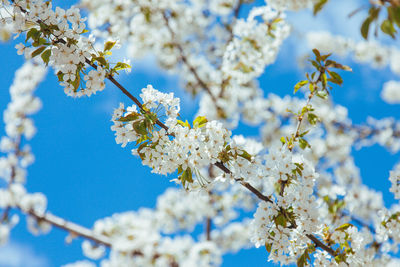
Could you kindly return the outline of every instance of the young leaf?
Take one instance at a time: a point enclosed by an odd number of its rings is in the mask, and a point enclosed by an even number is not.
[[[46,65],[48,65],[51,54],[51,50],[49,49],[45,50],[41,55],[41,57],[43,61]]]
[[[198,116],[193,122],[193,127],[196,128],[200,128],[204,126],[208,121],[206,117],[204,116]]]
[[[43,52],[45,50],[46,46],[42,46],[40,47],[34,51],[33,51],[31,55],[32,57],[33,58],[37,56]]]
[[[131,113],[124,117],[119,118],[118,121],[125,122],[133,121],[138,119],[139,115],[138,113],[134,112]]]
[[[265,243],[265,247],[268,253],[269,252],[270,253],[272,248],[272,244],[268,243]]]
[[[310,147],[311,147],[309,144],[305,139],[301,138],[299,140],[299,144],[300,148],[304,150],[305,148]]]
[[[117,71],[125,69],[129,69],[132,67],[129,64],[121,62],[118,62],[114,67],[113,69]]]
[[[239,156],[248,160],[249,161],[251,161],[251,157],[252,157],[247,151],[243,150],[242,149],[242,154],[239,154]]]
[[[400,29],[400,6],[397,7],[393,6],[389,6],[387,9],[390,20],[392,20],[396,23],[397,27],[399,27]]]
[[[343,224],[337,228],[336,227],[335,231],[344,230],[348,229],[349,227],[353,226],[353,225],[349,223],[344,223],[346,224]]]
[[[307,260],[310,260],[310,257],[306,249],[305,251],[297,260],[297,266],[299,267],[303,267],[307,265]]]
[[[392,23],[390,20],[384,20],[381,25],[381,28],[382,32],[383,32],[389,35],[394,39],[395,39],[395,35],[393,35],[397,32]]]
[[[34,39],[38,39],[37,38],[40,34],[40,33],[36,28],[32,28],[27,32],[25,42],[27,42],[30,38]]]
[[[314,16],[320,11],[321,11],[324,6],[328,1],[329,0],[320,0],[314,4],[313,10],[313,14]]]
[[[307,84],[308,84],[309,81],[307,80],[303,80],[299,82],[295,85],[294,89],[294,93],[295,93],[302,87]]]
[[[321,57],[321,55],[319,51],[319,50],[314,48],[313,50],[312,50],[315,55],[317,60],[320,61]]]
[[[101,64],[101,65],[106,66],[107,64],[107,62],[103,56],[101,56],[93,58]]]
[[[331,77],[330,81],[336,84],[341,85],[342,85],[343,81],[341,77],[338,73],[332,71],[328,71],[328,73],[329,73]]]
[[[280,139],[281,143],[284,145],[286,142],[285,138],[282,136]]]
[[[307,116],[307,118],[309,122],[311,125],[315,125],[318,121],[319,120],[318,116],[313,113],[308,113]]]
[[[362,24],[361,29],[361,34],[363,37],[363,38],[367,40],[368,38],[369,31],[370,25],[372,21],[370,18],[371,17],[367,17]]]
[[[107,41],[104,45],[104,51],[108,51],[112,49],[116,43],[115,41]]]

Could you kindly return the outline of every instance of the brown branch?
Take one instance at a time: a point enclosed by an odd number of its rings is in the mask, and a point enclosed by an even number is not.
[[[147,112],[144,108],[141,102],[126,89],[117,81],[115,79],[112,75],[108,74],[106,78],[110,81],[136,104],[142,111]],[[168,132],[168,127],[160,121],[158,120],[157,119],[156,124],[159,126],[164,129]],[[97,65],[93,63],[88,59],[86,58],[85,60],[87,64],[88,64],[95,69],[97,69]],[[168,135],[172,135],[174,134],[170,134]]]
[[[207,216],[206,221],[205,231],[206,235],[206,240],[209,241],[211,240],[212,221],[212,218]],[[210,165],[208,168],[208,174],[211,179],[215,179],[215,175],[213,173],[213,165]],[[211,189],[208,193],[209,202],[210,206],[212,206],[214,202],[212,190],[211,192]]]
[[[225,45],[226,46],[228,46],[231,41],[233,40],[234,36],[233,29],[234,25],[233,24],[235,23],[239,16],[240,10],[242,6],[243,2],[243,0],[239,0],[239,1],[233,12],[233,18],[231,23],[226,26],[228,29],[229,33],[229,37]],[[221,85],[221,89],[219,93],[218,97],[221,98],[224,96],[224,92],[227,85],[229,81],[229,78],[225,78],[222,82]]]
[[[45,222],[51,224],[51,225],[68,232],[72,235],[81,237],[92,241],[98,244],[104,245],[109,248],[112,248],[112,244],[111,240],[107,237],[103,235],[96,234],[91,230],[75,223],[66,220],[60,217],[54,215],[50,213],[46,213],[42,215],[36,213],[32,210],[25,213],[33,217],[40,222]],[[144,256],[143,252],[139,250],[135,250],[131,252],[131,256]],[[179,265],[174,258],[170,258],[170,267],[178,267]],[[156,259],[162,255],[157,253],[152,258]]]
[[[68,221],[60,217],[54,215],[50,213],[46,213],[42,215],[36,213],[32,210],[25,212],[36,219],[40,222],[40,221],[48,223],[56,227],[66,231],[74,235],[79,236],[105,246],[111,248],[112,246],[111,240],[107,237],[103,235],[99,235],[95,233],[89,229],[74,223]]]
[[[212,220],[209,216],[206,220],[206,240],[209,241],[211,240],[211,234],[212,224]]]
[[[231,23],[227,25],[229,32],[230,35],[226,44],[228,44],[233,40],[234,36],[233,29],[234,25],[233,25],[239,17],[241,6],[242,8],[243,0],[239,0],[239,1],[233,12],[233,18]]]
[[[313,235],[309,234],[306,234],[307,237],[312,241],[313,241],[316,246],[319,247],[327,252],[334,257],[337,255],[335,251],[330,247],[326,245],[318,239]]]

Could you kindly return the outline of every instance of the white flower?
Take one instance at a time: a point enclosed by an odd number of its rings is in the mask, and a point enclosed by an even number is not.
[[[381,96],[383,100],[390,104],[399,104],[400,102],[400,82],[398,81],[389,81],[384,84]]]
[[[92,259],[96,260],[104,256],[105,250],[104,246],[98,245],[94,245],[90,242],[87,240],[86,240],[82,242],[82,248],[84,255]]]

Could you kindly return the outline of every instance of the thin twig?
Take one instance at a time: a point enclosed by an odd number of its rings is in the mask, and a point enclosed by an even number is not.
[[[8,182],[7,189],[9,190],[12,184],[14,183],[16,174],[16,170],[14,164],[11,168],[10,179]],[[18,157],[20,153],[21,139],[21,135],[20,135],[16,137],[16,141],[15,143],[16,145],[14,154]],[[0,222],[3,222],[7,220],[10,212],[11,208],[10,206],[7,206],[4,211]]]
[[[194,76],[197,81],[202,88],[206,91],[211,98],[217,110],[221,110],[217,103],[217,99],[216,98],[211,91],[210,87],[207,84],[199,75],[197,71],[190,63],[184,52],[184,50],[180,44],[174,41],[173,45],[178,49],[180,53],[180,57],[182,61],[187,67]],[[160,11],[162,14],[167,28],[170,33],[173,40],[177,39],[175,34],[169,23],[169,20],[167,16],[164,11]]]

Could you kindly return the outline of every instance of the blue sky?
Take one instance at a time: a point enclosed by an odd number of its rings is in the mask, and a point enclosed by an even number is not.
[[[131,156],[129,149],[124,149],[115,143],[110,120],[113,109],[121,102],[130,103],[113,85],[108,84],[105,90],[89,98],[72,99],[65,95],[51,69],[37,91],[37,95],[42,99],[43,108],[34,118],[38,133],[30,142],[37,161],[28,170],[27,188],[31,192],[44,192],[48,199],[48,211],[90,228],[94,221],[117,212],[136,210],[141,207],[154,207],[157,196],[170,186],[174,186],[167,177],[151,174],[149,168],[142,166],[138,158]],[[11,267],[47,267],[56,266],[83,259],[79,240],[67,246],[64,241],[66,233],[55,228],[47,235],[36,237],[27,232],[23,216],[21,221],[13,231],[10,244],[0,249],[0,267]],[[393,116],[400,120],[400,105],[386,105],[379,97],[383,82],[394,77],[387,68],[376,72],[368,66],[356,64],[347,58],[345,62],[353,68],[353,73],[343,73],[344,83],[343,88],[336,88],[332,95],[336,103],[342,104],[348,108],[350,118],[357,123],[364,122],[368,115],[379,118]],[[285,43],[275,64],[266,68],[266,72],[260,79],[261,87],[267,92],[273,92],[280,95],[292,94],[294,85],[303,75],[298,69],[294,58],[307,51],[305,41],[298,38],[291,38]],[[390,170],[398,160],[398,154],[393,155],[377,145],[354,153],[356,163],[360,168],[363,181],[368,185],[382,192],[386,204],[393,204],[393,198],[389,191],[390,184],[387,178]],[[350,4],[345,1],[336,0],[337,6],[331,5],[315,20],[308,11],[288,18],[293,21],[301,21],[302,27],[299,32],[309,29],[328,29],[335,33],[360,39],[358,29],[361,17],[354,18],[350,23],[346,22],[344,12],[336,12]],[[172,77],[157,69],[154,62],[134,62],[131,75],[120,75],[119,80],[134,93],[149,84],[165,92],[173,91],[180,96],[188,96],[179,89],[178,77]],[[14,73],[23,63],[23,58],[17,55],[14,46],[16,42],[0,44],[3,66],[0,75],[2,86],[0,93],[0,110],[4,110],[9,100],[8,88],[12,82]],[[265,250],[261,248],[242,251],[236,254],[224,257],[224,266],[269,266]],[[197,100],[188,97],[183,101],[181,115],[190,119],[196,111]],[[235,131],[246,135],[256,135],[257,130],[244,126]],[[63,1],[61,5],[65,7],[76,1]],[[0,122],[0,134],[4,135],[4,124]]]

